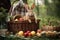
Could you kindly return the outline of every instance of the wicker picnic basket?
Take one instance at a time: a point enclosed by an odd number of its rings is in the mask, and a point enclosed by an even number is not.
[[[34,21],[33,20],[30,24],[28,21],[24,21],[20,22],[19,21],[15,22],[16,21],[10,21],[7,23],[8,29],[8,31],[15,33],[17,33],[19,31],[24,31],[25,32],[29,30],[30,31],[37,31],[38,28],[39,30],[39,24],[40,20],[37,20],[37,23]]]

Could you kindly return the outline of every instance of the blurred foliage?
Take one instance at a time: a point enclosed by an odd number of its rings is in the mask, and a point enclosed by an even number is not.
[[[47,16],[43,17],[40,17],[41,22],[40,20],[40,26],[47,25],[49,25],[56,26],[60,24],[60,19],[52,16]]]
[[[7,15],[6,8],[5,10],[2,6],[0,9],[0,22],[4,22],[6,19]]]
[[[2,7],[0,8],[0,28],[5,28],[6,27],[7,9],[5,9]],[[2,27],[1,27],[2,26]],[[4,27],[3,26],[4,26]]]

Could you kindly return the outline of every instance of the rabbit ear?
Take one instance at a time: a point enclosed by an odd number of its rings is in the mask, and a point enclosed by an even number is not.
[[[31,7],[31,9],[35,8],[35,4],[33,3]]]

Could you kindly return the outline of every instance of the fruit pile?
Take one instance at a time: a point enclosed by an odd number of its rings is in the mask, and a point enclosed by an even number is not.
[[[42,31],[40,30],[36,31],[38,32],[32,31],[25,31],[27,32],[20,31],[17,33],[16,34],[17,36],[21,36],[22,38],[22,36],[27,37],[32,37],[38,35],[36,36],[41,36],[40,32]]]
[[[56,31],[43,31],[39,29],[38,28],[37,32],[33,31],[25,31],[27,32],[19,31],[20,32],[16,33],[16,36],[21,37],[32,37],[36,36],[40,37],[43,36],[44,33],[47,37],[51,36],[50,37],[56,36],[57,31],[56,33]]]
[[[13,21],[24,21],[24,19],[22,18],[18,18],[20,19],[16,19]]]

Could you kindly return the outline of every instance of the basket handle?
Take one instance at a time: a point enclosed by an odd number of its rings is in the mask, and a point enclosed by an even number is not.
[[[12,4],[11,5],[10,9],[8,13],[8,15],[10,15],[13,7],[13,4],[17,1],[15,0],[14,0]]]

